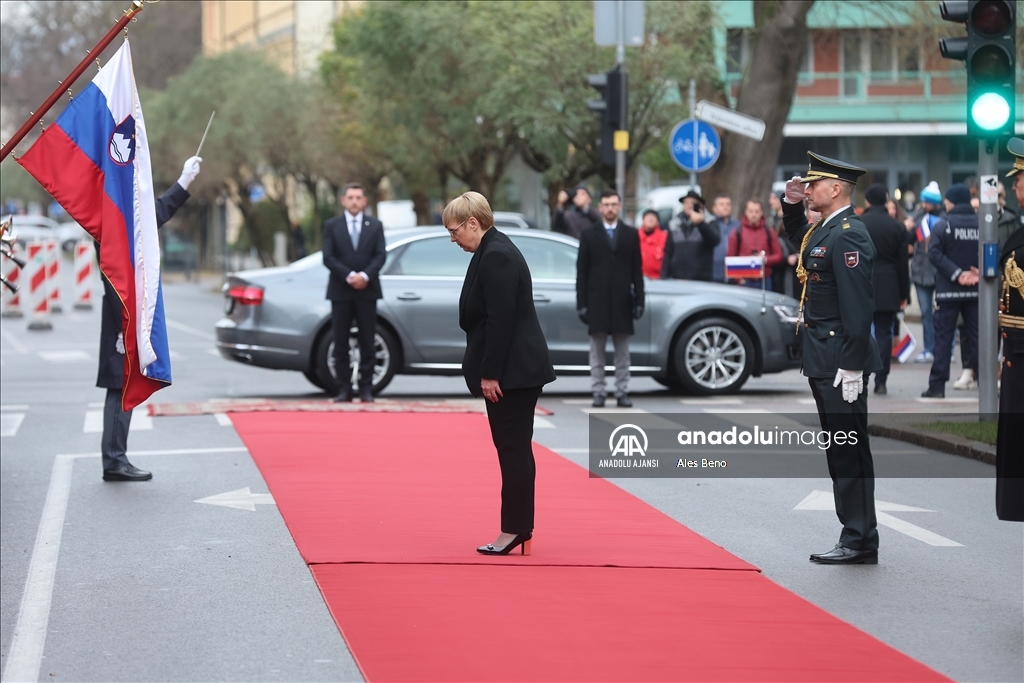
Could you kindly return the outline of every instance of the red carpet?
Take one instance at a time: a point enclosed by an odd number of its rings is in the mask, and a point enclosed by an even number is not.
[[[494,537],[498,521],[500,478],[485,416],[469,414],[297,413],[232,413],[233,424],[247,445],[360,668],[368,681],[554,681],[569,680],[718,681],[899,681],[947,680],[937,673],[764,578],[753,567],[607,481],[589,478],[586,470],[536,445],[538,467],[536,536],[531,557],[488,558],[474,553],[474,547]]]

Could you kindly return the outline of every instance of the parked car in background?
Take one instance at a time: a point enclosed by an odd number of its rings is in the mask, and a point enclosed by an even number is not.
[[[12,225],[14,234],[22,247],[35,240],[41,240],[58,239],[64,251],[73,252],[76,242],[89,237],[88,233],[74,221],[60,223],[48,217],[39,215],[14,215]],[[3,216],[0,221],[6,221],[10,216]]]
[[[631,339],[632,373],[651,376],[670,388],[696,394],[722,394],[738,392],[749,377],[799,367],[800,346],[794,330],[797,302],[790,297],[734,286],[677,280],[647,281],[646,308]],[[380,275],[384,298],[378,304],[373,386],[375,393],[387,386],[395,374],[460,375],[466,335],[458,326],[458,303],[470,255],[457,248],[441,227],[385,231],[388,254]],[[224,286],[225,316],[215,324],[216,344],[223,358],[260,367],[301,371],[315,385],[334,395],[337,390],[330,303],[324,299],[328,274],[319,252],[288,266],[231,273]],[[523,254],[532,272],[534,300],[556,372],[560,375],[588,375],[589,337],[576,312],[575,283],[578,241],[547,231],[503,229]],[[358,366],[358,348],[353,335],[349,343],[349,366],[341,370],[354,379]]]
[[[653,189],[644,195],[638,202],[638,209],[635,215],[635,226],[639,226],[642,222],[643,212],[654,209],[658,214],[661,227],[667,229],[671,218],[681,209],[680,198],[692,189],[690,185],[670,185]],[[700,193],[700,186],[696,186],[696,191]]]
[[[184,240],[173,232],[163,233],[163,250],[161,262],[164,267],[171,268],[179,268],[189,271],[197,267],[199,254],[197,245],[190,241]]]
[[[536,229],[537,225],[525,217],[524,214],[513,212],[502,212],[498,211],[493,213],[494,226],[501,228]]]

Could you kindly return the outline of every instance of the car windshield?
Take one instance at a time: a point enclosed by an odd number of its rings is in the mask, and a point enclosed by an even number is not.
[[[472,255],[463,251],[447,237],[431,237],[409,243],[402,253],[396,265],[386,272],[390,275],[396,275],[426,277],[464,277]]]
[[[527,262],[533,279],[557,279],[576,280],[577,247],[556,240],[520,235],[511,235],[510,238],[519,249]]]

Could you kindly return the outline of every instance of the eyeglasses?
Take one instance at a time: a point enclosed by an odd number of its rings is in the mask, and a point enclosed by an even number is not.
[[[461,223],[453,229],[448,229],[446,226],[446,229],[449,233],[453,237],[458,231],[466,222],[465,220],[463,223]]]

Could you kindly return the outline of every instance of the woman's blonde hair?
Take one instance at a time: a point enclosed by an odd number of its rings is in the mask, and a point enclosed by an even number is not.
[[[467,221],[471,217],[476,218],[484,232],[493,226],[493,215],[487,199],[481,194],[470,190],[452,200],[444,209],[442,215],[442,221],[445,226],[457,226]]]

